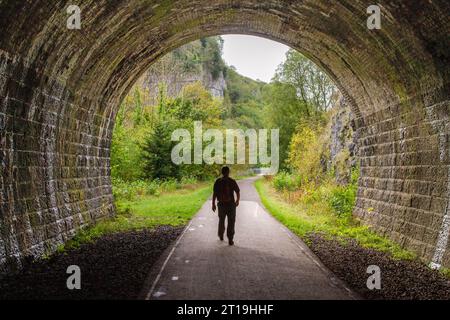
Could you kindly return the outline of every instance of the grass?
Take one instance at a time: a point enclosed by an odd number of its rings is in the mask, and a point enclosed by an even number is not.
[[[141,182],[130,185],[120,181],[115,188],[120,191],[116,196],[116,201],[117,215],[112,219],[101,221],[94,225],[77,233],[75,237],[58,248],[58,252],[63,252],[66,250],[79,247],[81,244],[92,242],[104,235],[135,230],[150,229],[162,225],[181,226],[187,224],[194,214],[198,212],[202,206],[211,194],[212,190],[212,183],[205,182],[201,183],[189,183],[181,184],[176,188],[171,183],[168,187],[164,184],[157,185],[159,191],[154,194],[149,193],[146,189],[150,189],[148,183]],[[244,179],[252,176],[248,175],[246,176],[237,176],[236,179]],[[126,197],[120,196],[127,193]]]
[[[136,200],[128,201],[116,201],[117,212],[117,216],[112,219],[102,221],[93,226],[81,231],[72,239],[58,249],[59,253],[69,249],[79,247],[81,244],[91,242],[100,237],[107,234],[136,230],[149,229],[162,225],[181,226],[186,224],[201,207],[211,194],[211,185],[204,183],[187,186],[181,189],[165,193],[158,196],[143,196]]]
[[[252,178],[257,176],[254,174],[248,173],[246,174],[239,174],[233,177],[232,178],[236,180],[242,180]]]
[[[264,205],[271,214],[282,223],[306,242],[310,242],[308,237],[313,233],[319,233],[328,238],[333,238],[343,242],[353,239],[357,241],[359,245],[366,248],[370,248],[391,254],[394,259],[416,259],[415,255],[389,240],[374,233],[366,226],[362,225],[351,216],[341,217],[335,212],[327,200],[327,194],[333,193],[327,185],[321,187],[315,192],[315,196],[295,204],[289,202],[278,192],[272,187],[269,181],[260,178],[255,185],[258,192]]]
[[[186,224],[201,207],[211,194],[211,186],[203,186],[197,189],[184,189],[162,195],[158,197],[151,196],[140,200],[129,202],[122,202],[117,204],[119,212],[131,212],[132,220],[137,223],[137,226],[148,227],[153,227],[159,225],[168,225],[177,226]]]
[[[450,268],[445,268],[443,267],[439,269],[440,273],[444,275],[446,277],[450,279]]]

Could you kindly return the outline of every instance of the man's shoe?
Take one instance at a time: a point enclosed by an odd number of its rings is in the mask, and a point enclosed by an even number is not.
[[[220,241],[223,241],[224,240],[223,236],[219,236]]]
[[[234,245],[234,241],[233,240],[229,240],[229,245],[232,246]]]

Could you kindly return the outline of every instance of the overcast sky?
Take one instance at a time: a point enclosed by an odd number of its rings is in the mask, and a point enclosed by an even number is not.
[[[285,58],[285,53],[288,51],[289,47],[279,43],[266,39],[253,36],[243,35],[223,35],[224,43],[224,48],[223,57],[227,64],[231,66],[235,66],[238,72],[243,75],[256,80],[258,79],[269,83],[274,74],[276,69],[280,63],[284,62]]]

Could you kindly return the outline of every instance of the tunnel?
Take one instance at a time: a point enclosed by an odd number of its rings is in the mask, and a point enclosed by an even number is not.
[[[381,13],[381,29],[369,29],[367,25],[369,0],[176,0],[46,0],[26,1],[0,0],[0,158],[1,162],[0,221],[0,262],[2,273],[17,269],[26,257],[39,257],[52,252],[80,229],[115,214],[110,177],[110,149],[115,117],[121,101],[138,78],[158,59],[175,48],[201,37],[223,34],[249,34],[272,39],[296,49],[313,61],[333,79],[355,114],[354,127],[359,133],[360,180],[354,215],[379,233],[416,252],[423,260],[436,266],[450,266],[449,234],[450,148],[449,56],[450,4],[447,0],[377,0]],[[67,21],[71,14],[67,9],[72,4],[80,7],[81,29],[67,29]]]

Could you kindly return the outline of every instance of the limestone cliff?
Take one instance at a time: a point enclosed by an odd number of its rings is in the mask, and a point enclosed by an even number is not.
[[[329,123],[327,133],[328,145],[326,149],[329,151],[327,169],[334,171],[337,183],[344,184],[350,182],[352,168],[357,167],[357,161],[358,147],[357,142],[358,136],[353,123],[354,116],[349,106],[345,101],[343,97],[340,97],[337,102]]]
[[[150,91],[152,97],[157,97],[160,84],[166,85],[167,95],[171,97],[177,96],[185,85],[197,82],[201,82],[204,87],[207,88],[214,97],[223,98],[227,87],[226,78],[225,80],[226,67],[222,57],[222,44],[219,36],[195,41],[174,50],[155,63],[143,76],[139,82],[139,84]]]

